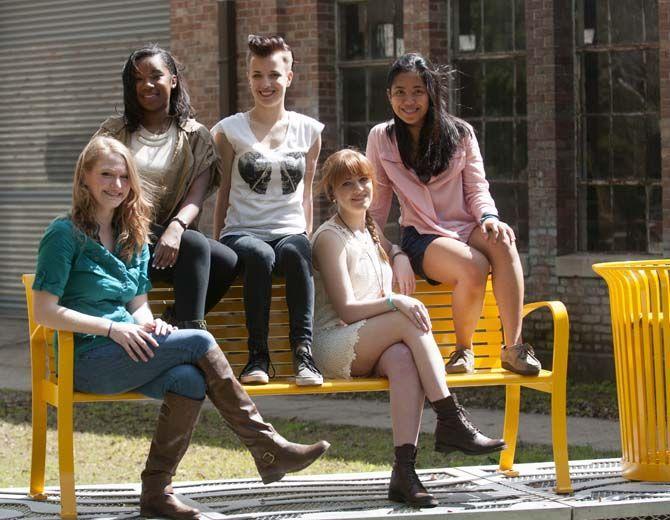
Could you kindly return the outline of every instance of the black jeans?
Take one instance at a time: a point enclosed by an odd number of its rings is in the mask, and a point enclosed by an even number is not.
[[[221,242],[232,249],[238,255],[240,268],[244,274],[244,301],[246,317],[246,324],[249,335],[248,342],[250,349],[259,350],[267,350],[269,330],[269,318],[273,273],[283,276],[286,280],[286,297],[289,314],[289,339],[292,347],[301,342],[312,343],[312,332],[314,297],[314,286],[312,274],[311,246],[306,234],[284,236],[268,242],[248,235],[231,235],[222,237]]]
[[[231,249],[216,241],[208,238],[198,231],[188,229],[183,233],[176,262],[172,268],[156,269],[152,267],[155,244],[166,228],[154,223],[151,227],[152,238],[150,248],[149,278],[153,281],[164,281],[172,284],[174,289],[176,321],[203,320],[207,312],[215,306],[231,285],[237,274],[237,256]]]

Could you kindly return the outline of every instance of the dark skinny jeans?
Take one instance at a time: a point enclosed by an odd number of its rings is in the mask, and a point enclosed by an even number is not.
[[[161,281],[171,283],[174,289],[176,321],[203,320],[205,316],[219,301],[235,279],[237,272],[237,255],[228,247],[207,237],[198,231],[188,229],[183,232],[175,266],[163,269],[156,269],[152,267],[155,246],[158,238],[164,233],[165,227],[154,223],[151,227],[152,234],[150,247],[149,276],[151,281]]]
[[[314,298],[314,286],[312,274],[311,246],[306,234],[296,234],[281,237],[267,242],[255,237],[246,235],[229,235],[221,238],[221,242],[232,249],[239,257],[239,266],[244,274],[244,301],[248,334],[248,343],[250,350],[268,350],[269,321],[273,273],[283,276],[286,281],[286,297],[289,314],[289,338],[291,346],[295,347],[298,343],[307,342],[311,347]]]

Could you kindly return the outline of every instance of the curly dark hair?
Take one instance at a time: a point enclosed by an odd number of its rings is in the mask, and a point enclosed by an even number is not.
[[[266,36],[249,34],[248,37],[247,65],[252,57],[250,56],[266,57],[271,55],[276,52],[285,52],[290,55],[290,59],[287,61],[289,65],[289,69],[292,70],[294,61],[294,55],[291,48],[280,35]]]
[[[156,43],[139,49],[132,52],[125,63],[122,74],[124,103],[124,121],[130,132],[135,131],[141,123],[142,117],[142,111],[137,98],[135,79],[135,74],[138,62],[148,57],[159,55],[164,64],[177,79],[177,84],[172,90],[170,98],[169,114],[181,123],[190,118],[194,118],[196,114],[190,103],[190,98],[187,85],[182,73],[183,68],[168,51],[160,47]]]
[[[398,58],[392,65],[387,77],[387,89],[390,91],[395,79],[399,74],[409,72],[417,73],[422,79],[429,97],[429,108],[421,130],[416,155],[412,154],[412,140],[407,124],[394,113],[394,120],[387,128],[389,137],[395,136],[404,166],[409,169],[414,169],[419,179],[425,184],[433,177],[438,175],[447,168],[457,148],[465,136],[470,135],[470,129],[464,121],[447,112],[448,90],[448,80],[453,70],[446,66],[433,66],[428,60],[418,53],[408,53]]]

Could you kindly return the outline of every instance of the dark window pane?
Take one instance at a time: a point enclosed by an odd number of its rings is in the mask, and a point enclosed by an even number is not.
[[[491,52],[513,50],[512,29],[512,9],[511,0],[484,0],[484,51]]]
[[[459,111],[462,118],[482,116],[482,66],[480,62],[474,61],[461,61],[456,64],[457,69],[458,87],[458,95],[460,103]]]
[[[649,190],[649,248],[650,252],[661,253],[662,251],[662,189],[658,186],[652,186]]]
[[[587,186],[587,246],[588,250],[611,251],[613,247],[614,217],[612,207],[610,188],[609,186]]]
[[[643,41],[643,4],[646,0],[610,0],[611,38],[611,43],[634,42]]]
[[[619,179],[632,179],[643,180],[647,169],[646,160],[647,154],[646,118],[642,116],[614,116],[612,126],[612,152],[613,156],[612,169],[612,177]]]
[[[610,108],[609,72],[608,53],[585,53],[583,58],[584,66],[584,108],[586,112],[591,114],[598,113],[608,113]]]
[[[515,0],[515,50],[525,50],[526,45],[525,30],[525,0]]]
[[[585,149],[586,179],[608,179],[610,176],[609,164],[610,152],[610,137],[609,118],[605,117],[587,117],[584,121],[586,138]]]
[[[613,186],[614,212],[617,224],[613,236],[613,250],[618,251],[647,251],[646,214],[645,210],[646,202],[646,189],[642,186]]]
[[[607,2],[604,0],[584,0],[584,29],[583,40],[586,45],[595,44],[606,44],[609,42],[608,29],[608,23]]]
[[[644,110],[645,104],[645,83],[646,73],[643,61],[643,53],[640,51],[628,51],[624,52],[612,52],[611,57],[612,95],[613,112],[634,112]]]
[[[657,116],[613,116],[612,138],[613,168],[612,174],[614,178],[643,180],[647,177],[652,178],[660,178],[660,134]]]
[[[496,60],[485,63],[485,93],[486,99],[485,112],[487,116],[509,116],[513,115],[514,92],[513,86],[514,78],[513,61],[509,60]]]
[[[481,50],[481,13],[479,1],[465,0],[459,0],[458,9],[458,30],[454,31],[457,39],[454,43],[456,48],[461,52],[476,51]]]
[[[366,126],[360,125],[344,125],[344,130],[343,143],[344,147],[355,147],[360,150],[364,151],[366,146],[367,138],[370,129]]]
[[[370,120],[374,122],[379,122],[392,118],[392,112],[387,98],[386,89],[386,82],[387,72],[386,68],[371,68],[369,73],[370,77]]]
[[[658,0],[644,0],[644,11],[645,21],[646,41],[653,42],[658,41]]]
[[[513,136],[514,134],[513,123],[509,122],[487,122],[485,128],[485,149],[484,156],[486,175],[492,179],[501,178],[511,178],[513,167]]]
[[[527,179],[527,171],[526,171],[528,159],[527,154],[527,125],[525,121],[518,121],[516,125],[516,142],[514,148],[514,178]]]
[[[493,197],[502,220],[508,224],[514,229],[517,239],[517,247],[522,250],[526,249],[528,234],[528,196],[527,185],[519,183],[498,182],[492,181],[490,186],[490,190]]]
[[[396,34],[396,18],[401,15],[402,5],[400,4],[400,13],[396,13],[398,6],[398,2],[385,0],[369,0],[367,9],[370,32],[371,52],[371,58],[389,58],[395,56],[395,39],[400,36]]]
[[[340,38],[341,44],[340,55],[341,59],[349,60],[366,58],[367,52],[367,3],[359,3],[357,4],[342,4],[339,6],[340,22]]]
[[[365,69],[342,69],[342,87],[343,113],[345,121],[366,121],[366,115],[365,77]]]
[[[527,108],[526,89],[526,61],[525,57],[516,59],[516,94],[515,98],[516,110],[516,115],[526,115]]]
[[[470,123],[472,126],[475,133],[475,136],[479,144],[480,149],[483,149],[483,142],[484,138],[482,128],[482,123],[479,121],[471,121]]]
[[[646,111],[659,111],[659,102],[660,98],[659,83],[659,54],[657,50],[649,50],[644,53],[645,57],[646,77]]]
[[[661,179],[661,140],[659,123],[659,119],[657,115],[647,115],[645,122],[646,138],[645,136],[646,150],[646,155],[645,159],[646,165],[646,174],[649,179]]]

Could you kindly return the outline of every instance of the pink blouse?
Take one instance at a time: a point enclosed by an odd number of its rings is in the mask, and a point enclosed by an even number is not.
[[[453,238],[466,242],[484,213],[499,214],[489,191],[489,185],[485,177],[483,162],[474,131],[470,126],[471,137],[465,137],[455,152],[447,169],[431,179],[427,184],[422,183],[414,172],[404,166],[394,138],[389,138],[386,130],[388,123],[383,123],[374,127],[370,132],[367,143],[366,155],[375,167],[377,179],[373,201],[370,211],[375,221],[383,227],[388,218],[393,192],[398,196],[401,210],[400,224],[404,227],[414,226],[420,234],[435,234]]]

